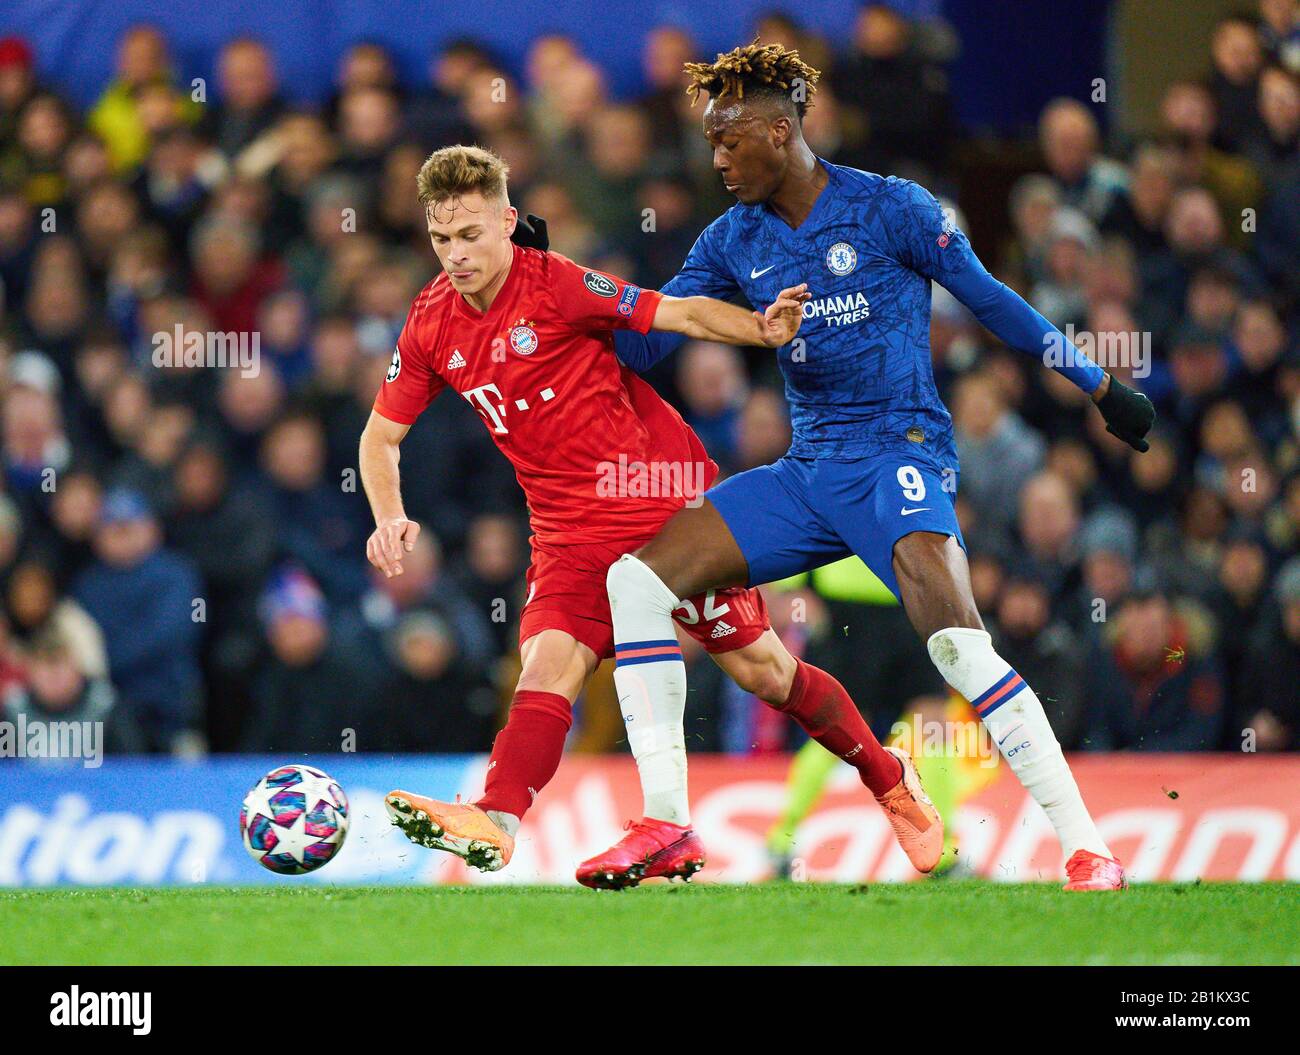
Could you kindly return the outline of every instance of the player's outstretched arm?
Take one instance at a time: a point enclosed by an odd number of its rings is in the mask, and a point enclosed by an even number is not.
[[[678,273],[659,289],[662,295],[681,298],[701,296],[730,301],[740,290],[726,262],[726,254],[719,249],[726,227],[725,220],[718,220],[700,234]],[[621,329],[614,334],[616,353],[621,361],[638,372],[644,372],[684,344],[685,335],[667,330],[643,332]]]
[[[797,333],[802,319],[802,305],[809,297],[806,283],[783,290],[765,312],[750,312],[731,304],[705,297],[662,297],[651,329],[680,333],[692,338],[744,346],[780,347],[792,340]]]
[[[1046,365],[1065,376],[1094,400],[1107,423],[1107,430],[1141,453],[1150,447],[1145,437],[1154,423],[1155,411],[1149,399],[1106,373],[1089,357],[1072,344],[1063,333],[1014,291],[993,277],[971,252],[964,268],[942,277],[942,284],[969,309],[981,323],[1008,346],[1037,357]]]
[[[420,529],[417,523],[406,518],[401,498],[399,468],[400,444],[411,426],[393,422],[373,410],[360,439],[359,462],[361,479],[377,525],[367,542],[366,552],[369,562],[390,577],[402,574],[401,559],[404,553],[412,550]]]

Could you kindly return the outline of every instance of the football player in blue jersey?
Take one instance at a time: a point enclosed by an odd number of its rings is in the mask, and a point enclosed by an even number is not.
[[[899,598],[944,680],[973,704],[1018,779],[1045,811],[1063,846],[1069,890],[1121,889],[1125,873],[1097,831],[1036,694],[995,651],[975,604],[954,501],[959,470],[950,417],[935,388],[929,348],[931,281],[942,284],[1004,343],[1051,366],[1092,397],[1112,433],[1142,452],[1155,415],[1150,400],[1103,371],[1016,293],[990,275],[934,196],[914,182],[834,165],[817,158],[803,138],[801,122],[815,93],[819,73],[781,45],[756,43],[687,67],[693,97],[708,96],[702,120],[715,168],[738,203],[704,230],[665,294],[745,297],[753,304],[768,303],[782,287],[809,283],[800,338],[777,350],[793,427],[792,447],[777,463],[740,473],[708,491],[702,504],[680,510],[651,542],[612,565],[607,579],[617,652],[641,657],[648,646],[675,639],[671,614],[681,598],[720,587],[771,582],[856,553]],[[670,800],[678,817],[686,810],[685,760],[680,731],[687,685],[681,656],[619,661],[614,678],[650,808]],[[618,333],[619,358],[643,370],[681,343],[674,335]]]

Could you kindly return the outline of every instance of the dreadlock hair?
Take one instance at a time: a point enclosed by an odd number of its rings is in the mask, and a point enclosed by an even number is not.
[[[761,44],[756,40],[747,46],[738,47],[727,53],[719,53],[713,62],[687,63],[683,68],[692,80],[686,90],[694,105],[703,91],[714,99],[730,95],[739,101],[751,97],[780,99],[792,104],[801,120],[805,116],[821,73],[801,60],[797,51],[787,49],[779,43]]]

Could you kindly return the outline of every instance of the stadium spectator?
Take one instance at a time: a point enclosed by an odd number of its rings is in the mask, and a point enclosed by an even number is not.
[[[1243,153],[1249,157],[1267,185],[1273,185],[1295,164],[1300,151],[1300,76],[1279,66],[1272,66],[1264,69],[1260,76],[1258,106],[1261,126],[1244,139]]]
[[[109,84],[88,115],[87,124],[107,146],[110,162],[115,172],[127,173],[143,161],[151,148],[150,136],[140,107],[141,95],[148,87],[158,85],[170,88],[173,82],[172,64],[166,39],[160,30],[150,25],[138,25],[126,30],[118,44],[115,79]]]
[[[275,124],[285,107],[278,94],[277,78],[272,57],[264,44],[250,38],[237,38],[224,46],[218,59],[218,102],[206,111],[205,131],[228,160],[234,161],[243,149]]]
[[[77,649],[53,626],[40,634],[25,651],[24,686],[9,688],[0,700],[0,714],[9,722],[24,721],[30,736],[36,726],[45,726],[44,740],[52,751],[60,743],[76,743],[53,728],[60,723],[99,723],[99,731],[92,735],[92,742],[80,738],[81,752],[93,765],[100,761],[91,753],[132,754],[145,750],[146,743],[130,714],[119,705],[115,691],[105,672],[91,673],[82,666]]]
[[[1039,140],[1046,167],[1061,191],[1063,203],[1082,212],[1093,223],[1099,222],[1128,183],[1127,174],[1122,165],[1101,154],[1100,130],[1092,113],[1079,101],[1065,98],[1054,100],[1044,111],[1039,122]]]
[[[1064,478],[1054,473],[1044,471],[1031,476],[1021,489],[1016,528],[1023,549],[1020,557],[1023,567],[1030,569],[1047,587],[1054,606],[1078,585],[1079,562],[1077,533],[1079,518],[1078,498]]]
[[[371,719],[372,730],[359,746],[370,751],[421,752],[484,752],[490,749],[501,711],[499,698],[479,671],[459,657],[455,635],[440,617],[424,611],[405,614],[385,637],[385,650],[392,668],[380,689]]]
[[[196,564],[206,586],[201,661],[213,704],[207,711],[207,734],[215,749],[234,748],[250,707],[249,684],[262,650],[262,638],[257,624],[256,589],[266,578],[277,553],[278,539],[270,501],[263,491],[251,483],[232,481],[225,451],[217,440],[202,435],[189,444],[175,464],[174,504],[167,533],[173,546]]]
[[[1082,560],[1081,571],[1082,579],[1081,588],[1067,617],[1073,626],[1088,636],[1094,636],[1112,612],[1116,612],[1132,588],[1136,572],[1135,564],[1138,554],[1138,532],[1130,514],[1116,507],[1108,507],[1093,513],[1084,523],[1079,534],[1079,549]]]
[[[128,714],[137,722],[150,751],[186,750],[200,714],[202,698],[198,662],[199,623],[195,620],[194,602],[202,599],[202,585],[190,560],[163,546],[158,519],[138,492],[116,489],[105,496],[94,541],[96,559],[75,582],[72,594],[103,630],[112,682],[119,690]]]
[[[77,602],[59,593],[59,586],[54,570],[42,560],[28,559],[14,567],[8,577],[5,600],[9,642],[21,650],[45,634],[53,634],[70,653],[78,670],[89,679],[106,679],[109,673],[104,638],[99,626]]]
[[[477,517],[470,523],[466,540],[464,562],[450,577],[456,589],[468,599],[472,607],[487,619],[493,636],[496,654],[507,654],[511,650],[518,617],[527,592],[524,579],[527,563],[522,547],[522,537],[517,522],[509,516],[493,513]]]
[[[697,57],[697,49],[689,32],[683,28],[672,25],[657,27],[647,35],[642,58],[644,72],[649,89],[640,102],[649,118],[653,142],[657,151],[681,161],[691,149],[687,128],[682,118],[683,104],[685,100],[683,66]]]
[[[475,73],[493,67],[493,60],[485,48],[474,40],[462,39],[453,42],[432,58],[430,69],[430,82],[425,88],[415,91],[405,112],[405,135],[427,154],[439,144],[470,141],[474,136],[462,106],[469,78]]]
[[[1055,734],[1066,750],[1076,749],[1081,739],[1086,701],[1084,687],[1084,663],[1087,655],[1080,647],[1080,640],[1063,621],[1053,618],[1051,598],[1044,584],[1030,577],[1013,574],[1002,589],[990,631],[1001,655],[1026,679],[1034,678],[1038,684],[1050,687],[1044,703]]]
[[[1260,31],[1264,47],[1272,58],[1295,73],[1300,73],[1300,7],[1295,0],[1260,0],[1259,7],[1261,19]]]
[[[1300,651],[1300,558],[1293,557],[1283,568],[1275,580],[1274,595],[1266,607],[1240,673],[1233,709],[1237,722],[1229,732],[1232,738],[1253,731],[1255,749],[1269,751],[1300,749]],[[1239,742],[1227,745],[1235,749],[1244,748]]]
[[[263,595],[259,607],[270,648],[270,659],[260,670],[253,689],[254,709],[242,742],[243,750],[284,753],[368,749],[369,737],[380,735],[371,716],[378,699],[381,669],[374,657],[372,642],[355,616],[345,611],[331,615],[325,596],[310,576],[299,567],[289,564],[278,569]]]
[[[1116,195],[1099,222],[1102,232],[1123,237],[1132,248],[1143,254],[1163,251],[1166,247],[1164,228],[1165,217],[1178,183],[1178,157],[1172,150],[1153,144],[1145,144],[1136,150],[1130,163],[1128,184],[1123,193]]]
[[[29,43],[21,37],[11,35],[0,39],[0,142],[7,144],[15,139],[19,115],[38,90],[33,51]]]
[[[366,518],[337,482],[325,479],[326,453],[324,432],[320,421],[309,415],[298,412],[280,417],[269,429],[262,444],[261,464],[268,480],[271,514],[281,526],[279,534],[281,553],[301,564],[316,580],[329,598],[340,602],[357,599],[366,589],[366,577],[350,558],[356,545],[364,545]]]
[[[952,115],[949,89],[945,72],[920,47],[912,24],[889,5],[865,4],[855,23],[851,51],[836,64],[829,86],[845,105],[848,146],[841,162],[885,173],[920,165],[925,172],[938,174],[945,163],[952,141]]]
[[[1254,207],[1259,200],[1261,190],[1258,174],[1246,158],[1222,151],[1213,143],[1218,114],[1211,90],[1197,81],[1180,81],[1169,85],[1162,101],[1161,112],[1162,125],[1166,141],[1176,154],[1180,180],[1188,186],[1201,185],[1209,192],[1222,212],[1222,218],[1232,232],[1239,230],[1242,209]],[[1247,241],[1240,236],[1236,241],[1244,247]]]
[[[464,661],[481,669],[488,665],[492,652],[492,635],[488,627],[490,612],[481,611],[443,570],[441,546],[432,532],[425,530],[415,541],[414,548],[403,556],[403,575],[386,577],[376,569],[371,569],[371,586],[360,602],[360,612],[367,625],[377,634],[387,633],[405,614],[423,610],[438,614],[451,629],[457,651]]]
[[[1210,50],[1213,66],[1210,85],[1215,98],[1218,115],[1216,142],[1224,150],[1239,154],[1245,142],[1256,133],[1260,120],[1256,102],[1257,87],[1264,56],[1261,38],[1254,21],[1247,17],[1230,15],[1218,21],[1211,38]]]
[[[1148,581],[1133,592],[1116,614],[1107,640],[1094,650],[1087,665],[1088,726],[1083,745],[1087,750],[1205,751],[1218,749],[1226,715],[1225,688],[1213,648],[1212,631],[1199,610],[1189,604],[1176,608],[1161,588]]]
[[[1207,594],[1219,632],[1219,645],[1227,691],[1231,700],[1241,699],[1241,687],[1248,676],[1249,651],[1270,601],[1268,595],[1269,549],[1261,531],[1243,525],[1231,532],[1223,548],[1217,579]]]
[[[704,342],[691,342],[679,352],[676,386],[682,396],[682,416],[701,438],[710,453],[724,471],[735,471],[737,436],[742,407],[749,396],[742,358],[737,349],[731,346]]]
[[[1000,386],[991,374],[970,373],[955,385],[953,405],[955,432],[961,453],[961,492],[977,509],[988,531],[1007,530],[1016,511],[1004,501],[1007,493],[1018,493],[1023,484],[1042,466],[1045,450],[1042,438],[1008,407]]]

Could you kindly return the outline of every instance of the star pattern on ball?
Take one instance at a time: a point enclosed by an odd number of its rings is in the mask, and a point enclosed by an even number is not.
[[[322,775],[310,775],[291,789],[300,792],[305,796],[305,813],[311,813],[319,803],[323,802],[328,806],[334,807],[335,801],[330,789],[333,782],[329,777]]]
[[[305,863],[304,851],[309,846],[323,840],[306,832],[307,815],[305,811],[297,816],[293,824],[287,828],[276,825],[274,829],[278,842],[269,852],[271,854],[288,854],[299,866]]]
[[[247,821],[250,825],[258,813],[274,820],[275,811],[270,801],[272,797],[281,792],[283,788],[269,785],[264,781],[260,781],[249,793],[245,800]]]

